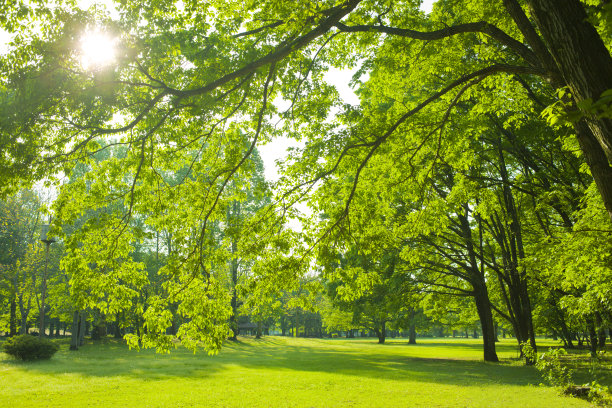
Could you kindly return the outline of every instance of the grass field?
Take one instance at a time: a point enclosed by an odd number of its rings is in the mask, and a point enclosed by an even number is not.
[[[0,352],[0,402],[8,407],[295,407],[589,407],[586,401],[557,395],[556,389],[537,385],[542,381],[534,368],[523,366],[514,359],[517,355],[514,341],[504,340],[498,346],[498,354],[504,361],[498,364],[482,363],[482,347],[479,340],[438,339],[420,340],[418,345],[408,345],[405,339],[390,339],[386,345],[379,345],[372,339],[300,339],[276,337],[267,337],[261,340],[245,338],[235,343],[230,343],[215,357],[179,349],[168,355],[160,355],[150,351],[135,352],[115,341],[106,341],[102,344],[88,344],[76,352],[68,351],[67,343],[50,361],[27,363],[17,362]]]

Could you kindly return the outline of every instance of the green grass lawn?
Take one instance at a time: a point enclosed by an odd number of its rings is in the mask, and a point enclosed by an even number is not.
[[[374,339],[300,339],[276,337],[267,337],[261,340],[245,338],[235,343],[229,343],[216,357],[179,349],[168,355],[156,354],[152,351],[131,351],[118,342],[108,341],[101,344],[89,344],[74,353],[68,350],[67,344],[49,361],[29,363],[17,362],[0,352],[0,400],[5,407],[277,407],[577,407],[589,407],[586,401],[557,395],[556,389],[537,385],[542,381],[535,368],[523,366],[515,360],[517,354],[514,340],[504,340],[498,346],[498,355],[504,361],[498,364],[482,363],[482,347],[479,340],[419,339],[419,345],[408,345],[405,339],[390,339],[386,345],[378,345]]]

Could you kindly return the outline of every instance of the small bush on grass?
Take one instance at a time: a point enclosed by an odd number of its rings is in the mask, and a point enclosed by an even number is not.
[[[573,372],[567,367],[562,364],[560,357],[567,354],[564,348],[559,348],[557,349],[551,349],[547,352],[542,354],[536,363],[536,367],[542,374],[549,383],[551,385],[562,389],[566,389],[572,385],[572,378]]]
[[[26,361],[49,359],[59,350],[59,346],[47,339],[33,336],[26,334],[9,338],[3,345],[4,352],[18,359]]]
[[[559,388],[562,394],[585,399],[598,406],[603,407],[612,407],[612,397],[609,392],[608,388],[598,383],[596,374],[601,365],[601,361],[605,352],[601,352],[596,358],[591,358],[589,373],[592,378],[592,382],[584,385],[576,385],[572,383],[573,370],[562,364],[561,357],[568,353],[562,348],[558,349],[551,349],[547,352],[541,355],[535,365],[536,367],[547,381],[551,385]]]

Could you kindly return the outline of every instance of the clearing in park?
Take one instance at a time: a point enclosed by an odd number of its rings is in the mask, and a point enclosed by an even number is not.
[[[498,345],[501,364],[482,362],[482,346],[478,340],[438,338],[420,340],[418,345],[408,345],[406,339],[389,339],[386,345],[377,345],[373,339],[302,339],[283,337],[266,337],[260,340],[241,336],[238,342],[228,342],[218,355],[194,354],[180,347],[169,355],[157,354],[150,350],[135,352],[118,342],[109,340],[95,345],[88,344],[77,352],[69,352],[66,344],[52,360],[27,364],[9,360],[3,353],[0,375],[0,393],[5,406],[16,407],[22,406],[103,407],[115,406],[148,407],[404,407],[589,407],[589,403],[583,400],[561,396],[555,388],[541,385],[542,380],[535,368],[525,366],[517,357],[515,340],[504,339]],[[541,341],[541,345],[553,345],[552,341]]]

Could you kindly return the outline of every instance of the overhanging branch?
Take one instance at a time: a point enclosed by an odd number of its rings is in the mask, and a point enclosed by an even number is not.
[[[343,32],[377,32],[397,36],[420,40],[430,41],[442,39],[456,35],[466,33],[481,33],[485,34],[511,49],[519,55],[528,63],[534,67],[541,67],[540,59],[529,48],[500,29],[496,26],[485,21],[479,21],[470,23],[460,24],[433,31],[425,32],[415,30],[377,25],[360,25],[348,26],[339,22],[334,26]]]

